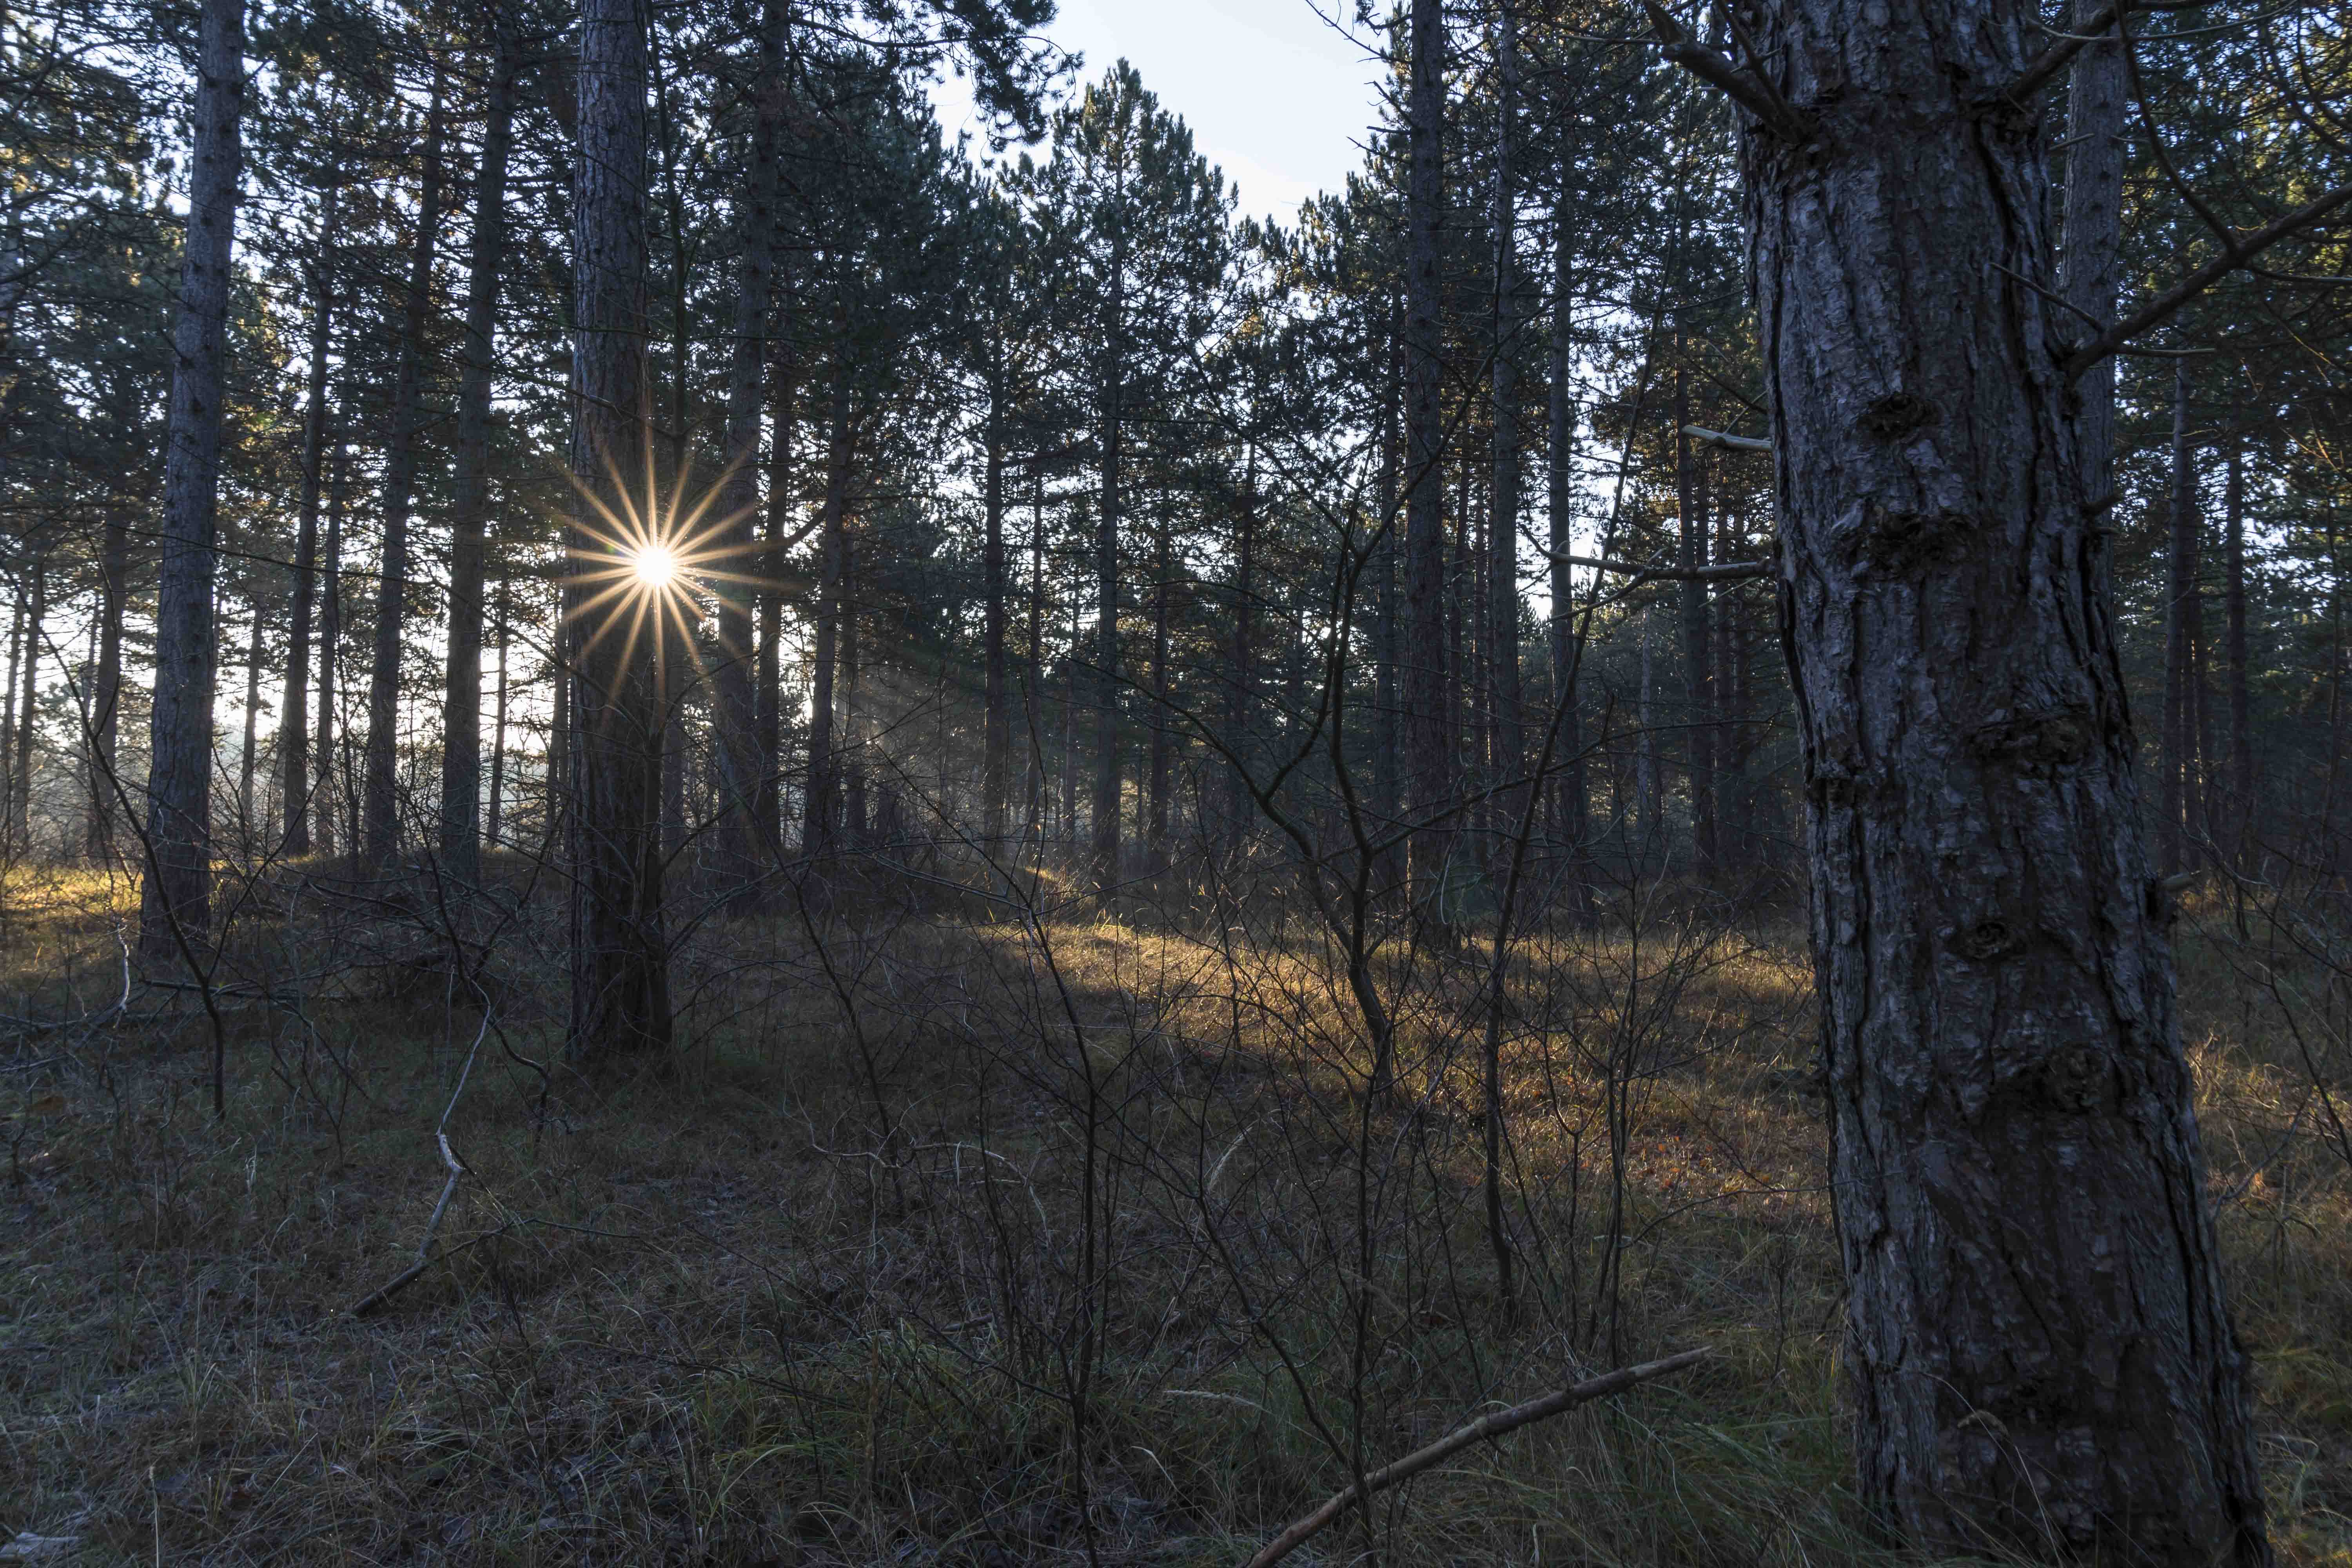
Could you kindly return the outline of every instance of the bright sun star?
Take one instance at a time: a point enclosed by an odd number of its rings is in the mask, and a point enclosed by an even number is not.
[[[658,545],[648,545],[633,552],[631,566],[636,580],[646,587],[658,589],[670,585],[677,574],[677,560],[670,549]]]

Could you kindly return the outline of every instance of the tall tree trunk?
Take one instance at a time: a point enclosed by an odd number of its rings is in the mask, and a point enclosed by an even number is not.
[[[1097,621],[1096,772],[1091,826],[1093,865],[1098,889],[1108,895],[1120,877],[1121,776],[1119,748],[1119,545],[1122,419],[1126,233],[1122,227],[1113,234],[1109,291],[1102,350],[1106,363],[1098,390],[1099,484],[1096,553]]]
[[[1371,815],[1376,833],[1384,835],[1395,830],[1402,798],[1399,676],[1400,611],[1398,573],[1402,519],[1402,302],[1401,294],[1391,294],[1385,339],[1386,371],[1381,429],[1380,536],[1369,560],[1372,581],[1374,694]],[[1394,868],[1383,866],[1382,881],[1388,880]]]
[[[574,691],[571,759],[572,988],[569,1051],[584,1061],[667,1050],[671,1038],[658,820],[663,701],[649,639],[626,635],[635,605],[626,595],[598,597],[615,568],[602,516],[624,515],[630,496],[649,489],[646,275],[646,0],[583,0],[580,41],[573,246],[576,285],[572,475],[582,496],[566,532],[572,565],[564,581],[563,649]]]
[[[820,578],[813,667],[809,756],[803,839],[803,855],[814,858],[832,848],[838,815],[840,767],[835,746],[835,685],[846,567],[844,514],[851,450],[850,391],[846,369],[836,369],[826,462],[825,487],[819,523]]]
[[[1686,729],[1692,823],[1694,878],[1703,886],[1712,886],[1717,877],[1716,821],[1713,693],[1710,668],[1711,642],[1706,584],[1694,574],[1681,582],[1679,596],[1685,697],[1684,721]],[[1675,408],[1679,523],[1678,566],[1693,574],[1706,565],[1709,540],[1705,460],[1684,431],[1691,417],[1685,374],[1679,363],[1676,370]]]
[[[1559,721],[1559,752],[1569,760],[1558,784],[1553,810],[1555,831],[1570,857],[1570,905],[1579,915],[1589,913],[1590,880],[1582,868],[1588,814],[1589,784],[1581,738],[1577,687],[1580,663],[1573,635],[1574,573],[1567,558],[1574,550],[1574,447],[1577,416],[1573,394],[1574,176],[1572,159],[1562,156],[1554,203],[1553,311],[1549,342],[1547,470],[1547,538],[1550,602],[1548,632],[1553,701],[1565,707]]]
[[[843,738],[839,772],[842,777],[843,837],[845,845],[860,848],[869,842],[866,772],[870,761],[861,704],[860,627],[856,586],[855,544],[845,525],[841,544],[841,571],[838,608],[841,710],[838,731]]]
[[[28,584],[20,582],[12,584],[16,590],[11,596],[12,609],[5,677],[0,677],[0,855],[14,853],[18,742],[18,697],[27,652]]]
[[[1007,619],[1007,568],[1004,536],[1004,386],[1002,373],[1002,340],[992,342],[991,351],[997,363],[990,367],[985,436],[983,574],[983,706],[982,838],[993,850],[1004,835],[1011,751],[1006,639]]]
[[[781,183],[781,151],[792,0],[765,0],[758,39],[758,60],[751,92],[754,113],[750,162],[739,221],[740,276],[736,301],[726,432],[727,488],[716,545],[717,651],[713,679],[720,817],[716,843],[719,885],[730,908],[741,911],[751,907],[763,855],[762,784],[774,767],[772,752],[762,752],[760,719],[751,565],[760,512],[758,462],[770,353],[767,327],[773,296]]]
[[[755,698],[756,742],[760,769],[755,804],[760,845],[772,855],[782,852],[782,658],[783,555],[793,505],[793,447],[795,426],[797,359],[781,329],[774,336],[770,372],[771,426],[768,487],[757,598],[759,649]]]
[[[37,760],[38,673],[47,605],[47,563],[46,552],[36,552],[29,565],[29,602],[22,672],[22,696],[16,717],[15,769],[9,808],[11,840],[21,852],[31,851],[30,806]]]
[[[2252,748],[2251,734],[2244,523],[2243,442],[2234,438],[2230,450],[2226,496],[2225,578],[2225,651],[2230,764],[2229,809],[2235,868],[2250,874],[2252,847],[2256,842]]]
[[[208,937],[211,844],[210,799],[215,660],[213,599],[226,356],[226,331],[232,241],[240,185],[244,0],[204,0],[199,25],[198,80],[191,119],[193,157],[185,249],[174,334],[174,363],[165,464],[146,836],[151,854],[142,889],[141,950],[151,963],[176,957],[182,935],[199,947]]]
[[[1742,825],[1747,791],[1745,770],[1746,755],[1738,724],[1744,712],[1739,635],[1739,601],[1728,592],[1717,598],[1712,616],[1714,643],[1709,668],[1711,698],[1710,714],[1717,773],[1712,793],[1716,847],[1715,860],[1718,875],[1729,880],[1744,873],[1753,852]],[[1715,498],[1716,561],[1723,563],[1743,559],[1744,543],[1729,493]]]
[[[488,811],[482,841],[493,848],[499,844],[502,826],[502,809],[505,787],[507,742],[509,715],[509,669],[510,618],[509,586],[505,572],[501,571],[496,594],[495,629],[497,658],[494,728]]]
[[[1045,560],[1044,475],[1033,458],[1032,479],[1031,577],[1028,609],[1028,642],[1023,691],[1024,725],[1027,738],[1024,752],[1024,840],[1043,840],[1046,795],[1045,763],[1043,648]]]
[[[2194,749],[2193,646],[2199,616],[2196,551],[2198,529],[2197,484],[2189,441],[2189,383],[2185,361],[2175,364],[2168,520],[2164,704],[2160,744],[2159,868],[2167,876],[2179,872],[2189,854],[2194,773],[2191,754]]]
[[[1257,541],[1256,448],[1254,441],[1248,445],[1240,500],[1234,562],[1235,585],[1227,721],[1231,745],[1241,763],[1233,777],[1228,805],[1231,848],[1237,851],[1246,837],[1255,809],[1242,771],[1254,767],[1257,753],[1256,740],[1257,712],[1255,637],[1257,602]]]
[[[387,867],[399,850],[398,774],[401,681],[409,563],[408,533],[423,426],[425,337],[430,319],[436,249],[440,223],[444,180],[442,80],[436,66],[428,113],[418,214],[413,242],[393,397],[381,518],[382,536],[369,698],[361,851],[368,867]]]
[[[1766,0],[1754,47],[1784,98],[1819,116],[1803,150],[1744,123],[1749,241],[1777,463],[1785,633],[1801,736],[1836,1214],[1850,1284],[1848,1354],[1860,1495],[1925,1551],[1969,1554],[2000,1542],[2024,1553],[2175,1565],[2265,1563],[2245,1360],[2229,1321],[2178,1018],[2164,898],[2145,860],[2126,699],[2104,566],[2048,286],[2050,184],[2042,138],[1989,103],[2037,43],[2036,12],[2020,0],[1969,10],[1950,0]]]
[[[105,520],[100,561],[100,620],[98,661],[92,693],[90,795],[87,850],[93,859],[110,858],[114,851],[120,783],[117,763],[122,668],[123,618],[128,595],[129,560],[129,524],[120,510],[110,510]]]
[[[1171,534],[1166,493],[1162,492],[1155,531],[1153,638],[1150,676],[1154,700],[1150,744],[1148,817],[1145,830],[1150,874],[1165,873],[1170,864],[1168,841],[1171,754],[1168,724],[1171,585],[1173,570]]]
[[[240,841],[249,848],[259,843],[262,823],[257,816],[254,789],[257,761],[258,715],[265,608],[257,591],[248,593],[250,617],[238,797]]]
[[[1404,677],[1406,804],[1410,818],[1422,826],[1410,843],[1408,871],[1413,905],[1425,921],[1443,926],[1444,910],[1433,904],[1444,873],[1451,836],[1438,819],[1451,805],[1454,740],[1446,719],[1451,708],[1446,646],[1446,584],[1441,391],[1443,341],[1440,258],[1443,220],[1444,32],[1441,0],[1412,0],[1409,26],[1410,49],[1404,367],[1406,525]]]
[[[341,575],[342,526],[348,500],[349,451],[339,422],[332,437],[321,590],[316,784],[310,794],[315,820],[315,848],[321,854],[333,855],[338,841],[337,804],[344,795],[335,787],[337,770],[335,737],[338,677],[342,641]],[[342,841],[356,849],[356,842],[345,835]]]
[[[1521,683],[1517,542],[1521,506],[1521,431],[1517,357],[1520,320],[1514,153],[1519,69],[1517,14],[1512,4],[1501,5],[1497,54],[1498,126],[1494,180],[1494,351],[1490,379],[1493,426],[1492,479],[1487,573],[1495,780],[1499,784],[1522,773],[1527,763]],[[1492,811],[1505,832],[1516,831],[1523,796],[1515,789],[1496,795]]]
[[[291,576],[289,637],[279,729],[279,758],[285,829],[279,848],[289,858],[306,857],[311,850],[310,813],[310,690],[320,517],[324,489],[329,363],[333,326],[331,257],[339,219],[339,181],[331,181],[321,195],[317,247],[307,280],[312,299],[296,557]]]
[[[481,663],[486,530],[489,509],[489,440],[499,298],[506,237],[505,205],[520,53],[505,20],[492,21],[496,31],[481,153],[476,179],[461,384],[458,403],[451,517],[448,641],[443,705],[443,763],[437,848],[443,867],[461,884],[478,880],[481,839],[480,776]]]

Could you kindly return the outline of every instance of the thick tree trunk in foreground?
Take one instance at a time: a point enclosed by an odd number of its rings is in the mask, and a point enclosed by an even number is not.
[[[321,196],[318,246],[308,281],[312,297],[296,555],[290,586],[289,632],[279,731],[279,758],[284,823],[280,851],[290,858],[310,853],[310,687],[320,515],[324,490],[329,359],[332,335],[331,252],[337,227],[339,186],[331,184]]]
[[[572,993],[569,1050],[586,1061],[667,1050],[671,1037],[658,819],[664,708],[652,638],[630,634],[640,602],[631,594],[607,594],[614,566],[604,517],[625,515],[628,494],[646,494],[651,447],[646,421],[646,0],[583,0],[581,36],[573,252],[576,283],[572,472],[582,497],[564,542],[573,559],[564,584],[563,647],[574,689],[571,753]]]
[[[1406,805],[1410,818],[1424,825],[1410,843],[1411,899],[1425,918],[1442,922],[1444,912],[1433,906],[1444,868],[1452,834],[1432,823],[1451,803],[1453,741],[1447,721],[1449,707],[1443,486],[1441,240],[1444,34],[1441,0],[1413,0],[1411,10],[1404,362],[1405,468],[1404,668]]]
[[[2187,1568],[2266,1561],[2249,1422],[2248,1370],[2227,1312],[2177,1013],[2165,902],[2145,858],[2114,623],[2056,339],[2069,319],[2019,278],[2047,283],[2049,177],[2040,132],[2012,110],[1979,109],[2040,42],[2032,8],[2014,0],[1961,12],[1952,0],[1769,0],[1755,47],[1820,129],[1799,149],[1748,123],[1742,138],[1768,390],[1774,416],[1787,637],[1802,737],[1837,1215],[1851,1289],[1848,1362],[1861,1494],[1918,1545],[1950,1552],[1988,1545]]]
[[[427,121],[419,210],[414,239],[391,415],[393,431],[386,454],[374,639],[371,665],[360,850],[370,867],[383,868],[395,858],[399,849],[398,766],[400,690],[409,564],[408,529],[416,477],[417,447],[424,420],[425,338],[428,325],[443,189],[441,83],[436,74]]]
[[[444,867],[462,884],[478,879],[481,841],[480,774],[481,668],[486,534],[489,508],[489,444],[496,327],[504,249],[507,179],[520,59],[501,24],[488,88],[483,142],[477,178],[453,484],[448,637],[443,705],[445,734],[437,848]]]
[[[750,169],[739,224],[740,265],[726,431],[727,487],[713,551],[718,642],[713,679],[720,820],[716,843],[719,887],[738,912],[749,909],[765,849],[760,813],[762,783],[775,763],[761,753],[754,626],[752,553],[761,515],[758,459],[770,359],[767,327],[773,289],[780,187],[780,144],[789,37],[790,0],[766,0],[759,38],[758,66],[751,89],[754,115]]]
[[[199,948],[208,933],[211,848],[210,811],[215,679],[214,588],[231,250],[240,180],[244,0],[205,0],[200,22],[199,77],[192,116],[192,169],[185,251],[174,336],[175,363],[167,435],[146,833],[152,855],[142,890],[141,952],[150,962],[171,960],[180,950],[174,926]]]

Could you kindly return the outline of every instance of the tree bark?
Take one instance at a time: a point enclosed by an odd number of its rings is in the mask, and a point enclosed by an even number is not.
[[[348,448],[339,422],[332,437],[321,588],[316,784],[310,795],[315,815],[315,848],[321,854],[333,855],[338,841],[335,737],[337,690],[342,630],[341,581],[341,535],[348,498]],[[343,841],[356,848],[356,842],[346,835]]]
[[[493,848],[499,843],[502,823],[509,708],[510,590],[506,574],[502,570],[498,584],[495,616],[497,659],[494,728],[488,809],[483,836],[484,844]]]
[[[846,563],[844,514],[851,450],[850,393],[846,370],[836,369],[826,466],[825,487],[819,523],[820,579],[813,665],[808,773],[803,837],[803,855],[814,858],[832,848],[838,815],[839,763],[835,753],[835,689]]]
[[[755,805],[760,843],[772,853],[781,853],[782,844],[782,661],[783,548],[788,535],[793,500],[793,445],[795,426],[796,361],[781,329],[774,335],[770,369],[770,468],[757,599],[759,660],[756,675],[755,720],[760,770]]]
[[[1951,0],[1767,0],[1754,52],[1816,128],[1802,148],[1743,123],[1751,256],[1776,451],[1786,639],[1801,728],[1836,1211],[1850,1285],[1848,1365],[1860,1493],[1920,1548],[2179,1565],[2266,1562],[2244,1356],[2230,1326],[2176,1006],[2165,895],[2146,863],[2116,631],[2054,305],[2047,300],[2049,178],[2042,136],[2020,115],[1979,107],[2023,66],[2038,17],[2022,0],[1965,10]]]
[[[572,563],[564,581],[563,647],[573,689],[571,757],[572,986],[569,1051],[586,1062],[667,1051],[671,1040],[658,817],[664,706],[651,639],[629,635],[633,605],[626,595],[598,596],[615,567],[604,517],[625,515],[629,494],[647,491],[652,454],[648,423],[646,273],[646,0],[583,0],[580,41],[573,246],[575,285],[572,473],[581,497],[565,533]]]
[[[770,353],[767,326],[774,289],[781,179],[781,145],[792,0],[765,0],[758,39],[758,60],[751,89],[754,125],[739,226],[740,265],[726,431],[727,487],[714,553],[718,643],[713,677],[719,783],[718,884],[729,908],[741,913],[752,905],[762,853],[761,784],[775,764],[761,745],[751,564],[760,512],[758,462]]]
[[[1503,784],[1525,771],[1526,749],[1520,663],[1517,539],[1521,501],[1521,430],[1517,357],[1520,319],[1514,160],[1519,73],[1517,10],[1507,2],[1500,6],[1497,51],[1497,136],[1494,178],[1494,339],[1490,382],[1493,423],[1491,496],[1487,565],[1487,614],[1496,784]],[[1492,814],[1502,831],[1512,831],[1522,814],[1522,795],[1507,789],[1493,802]]]
[[[1007,654],[1007,569],[1004,535],[1004,405],[1006,395],[1002,374],[1003,342],[992,334],[990,352],[995,360],[989,368],[984,439],[983,637],[983,707],[982,839],[993,850],[1004,835],[1011,753]]]
[[[2236,869],[2250,874],[2256,820],[2250,710],[2248,629],[2245,564],[2243,442],[2233,440],[2229,455],[2226,498],[2225,577],[2225,651],[2230,763],[2230,818]]]
[[[430,318],[436,252],[443,195],[443,86],[436,68],[428,111],[419,206],[405,291],[401,342],[396,364],[382,508],[382,534],[365,752],[361,851],[368,867],[383,868],[395,859],[399,847],[398,776],[401,679],[408,577],[408,532],[423,426],[425,337]]]
[[[37,678],[47,605],[47,563],[46,552],[36,552],[29,566],[29,602],[22,668],[22,696],[16,713],[16,756],[8,810],[12,842],[22,853],[31,851],[30,808],[37,747]]]
[[[1685,697],[1684,721],[1685,728],[1692,820],[1693,876],[1703,886],[1713,886],[1717,877],[1711,646],[1707,584],[1696,574],[1706,565],[1710,535],[1704,455],[1694,448],[1685,432],[1691,415],[1684,370],[1677,365],[1675,406],[1679,521],[1678,568],[1690,574],[1680,584],[1680,618]]]
[[[480,157],[475,185],[462,377],[458,404],[451,518],[449,626],[443,706],[443,751],[438,850],[443,868],[462,885],[479,879],[481,835],[480,777],[481,663],[486,534],[489,508],[489,441],[499,298],[505,247],[507,180],[520,60],[515,40],[503,19],[494,19],[495,38]]]
[[[308,856],[311,849],[310,819],[310,687],[320,517],[324,489],[329,361],[333,328],[331,252],[338,224],[339,184],[331,183],[320,196],[318,244],[308,280],[312,299],[296,557],[291,576],[289,639],[279,729],[279,757],[284,824],[280,852],[290,858]]]
[[[244,0],[205,0],[200,19],[198,80],[192,114],[192,168],[185,250],[174,335],[174,366],[166,450],[146,836],[151,854],[142,889],[141,951],[151,963],[175,958],[182,937],[200,948],[208,936],[211,847],[210,798],[215,659],[213,600],[226,358],[226,330],[233,236],[240,185]]]
[[[261,841],[263,823],[257,817],[254,787],[257,763],[258,718],[265,608],[257,591],[248,591],[247,599],[250,616],[238,800],[240,844],[249,848]]]
[[[1382,835],[1392,831],[1400,817],[1402,792],[1399,662],[1400,612],[1398,574],[1402,518],[1402,300],[1397,293],[1391,298],[1383,341],[1385,373],[1381,430],[1380,538],[1371,553],[1374,672],[1373,754],[1370,812],[1376,830]],[[1384,866],[1383,882],[1394,869]]]
[[[1109,288],[1101,349],[1105,361],[1098,389],[1099,491],[1095,547],[1097,604],[1096,776],[1091,816],[1092,857],[1098,891],[1108,894],[1119,879],[1121,776],[1119,748],[1119,532],[1121,497],[1126,234],[1123,226],[1113,233]]]
[[[2195,753],[2194,646],[2202,615],[2197,583],[2198,507],[2196,477],[2189,442],[2189,384],[2185,362],[2176,362],[2168,516],[2164,703],[2159,749],[2159,865],[2164,875],[2178,874],[2191,855],[2194,834]]]
[[[1148,815],[1145,831],[1148,872],[1156,876],[1168,870],[1170,863],[1168,842],[1171,755],[1168,721],[1171,595],[1173,569],[1171,532],[1166,495],[1163,490],[1155,528],[1153,637],[1150,678],[1154,700],[1150,740]]]
[[[1581,917],[1591,912],[1591,882],[1583,865],[1588,826],[1589,780],[1582,747],[1577,687],[1580,665],[1573,631],[1574,580],[1569,556],[1574,550],[1574,444],[1577,416],[1571,380],[1573,370],[1574,164],[1563,155],[1554,205],[1553,314],[1549,342],[1547,470],[1547,539],[1550,554],[1549,644],[1554,702],[1561,706],[1559,749],[1568,760],[1558,784],[1553,812],[1556,834],[1566,847],[1570,863],[1571,909]]]
[[[97,668],[93,685],[90,747],[92,762],[87,850],[93,859],[110,858],[114,851],[120,781],[117,767],[124,614],[128,595],[129,562],[129,524],[120,510],[109,510],[104,525],[100,563],[100,621]]]
[[[1449,712],[1441,383],[1443,344],[1439,263],[1443,225],[1444,33],[1441,0],[1412,0],[1409,26],[1407,244],[1404,340],[1406,523],[1404,691],[1407,811],[1420,828],[1410,843],[1408,868],[1412,902],[1423,920],[1443,926],[1444,911],[1433,903],[1442,883],[1452,836],[1438,821],[1451,805],[1454,741],[1447,731]]]
[[[2080,313],[2058,327],[2070,339],[2087,340],[2116,318],[2120,279],[2121,210],[2125,175],[2127,65],[2113,21],[2100,28],[2098,19],[2113,0],[2073,0],[2074,24],[2079,29],[2097,28],[2108,40],[2084,46],[2076,55],[2069,79],[2063,239],[2059,287],[2063,298]],[[2075,384],[2081,405],[2076,423],[2078,450],[2086,502],[2112,509],[2116,363],[2111,356],[2090,367]]]
[[[1241,764],[1232,780],[1227,809],[1231,848],[1236,852],[1245,840],[1256,810],[1244,776],[1255,761],[1257,713],[1255,635],[1257,594],[1257,541],[1256,448],[1254,441],[1248,445],[1240,499],[1234,564],[1234,602],[1227,721],[1229,742]]]

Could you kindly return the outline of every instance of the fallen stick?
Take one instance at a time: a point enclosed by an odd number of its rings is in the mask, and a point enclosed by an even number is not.
[[[456,1191],[466,1171],[453,1152],[445,1132],[436,1131],[436,1139],[448,1175],[419,1246],[417,1258],[412,1266],[352,1305],[348,1310],[351,1317],[363,1316],[420,1277],[433,1262],[435,1239]]]
[[[1468,1447],[1688,1367],[1711,1353],[1705,1348],[1613,1371],[1486,1416],[1369,1475],[1361,1495],[1368,1497],[1404,1481]],[[1246,1568],[1268,1568],[1336,1520],[1360,1494],[1352,1485],[1291,1525],[1248,1561]]]

